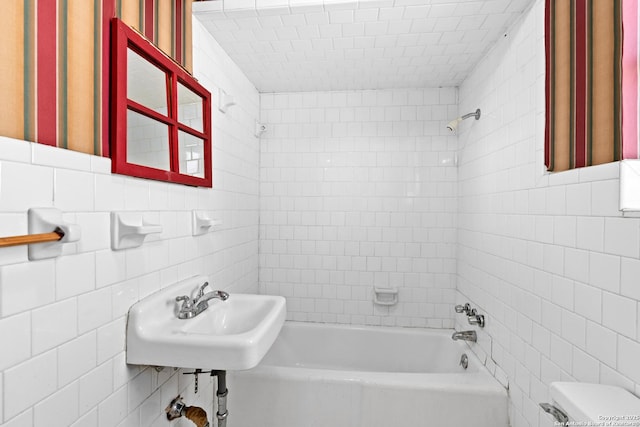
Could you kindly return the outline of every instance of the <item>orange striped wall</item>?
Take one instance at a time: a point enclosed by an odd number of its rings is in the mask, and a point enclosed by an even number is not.
[[[158,46],[187,69],[191,70],[191,0],[10,0],[5,3],[0,18],[0,71],[4,77],[0,81],[0,91],[5,101],[0,104],[0,135],[32,141],[97,155],[108,155],[108,87],[109,53],[104,51],[109,39],[109,19],[116,16],[151,39]]]
[[[564,1],[546,0],[545,9],[546,86],[545,162],[549,171],[561,171],[638,157],[637,75],[638,71],[637,44],[637,0],[580,0]]]
[[[547,115],[546,158],[548,171],[560,171],[620,160],[622,142],[620,132],[622,122],[621,103],[621,91],[622,24],[621,13],[623,0],[588,0],[560,1],[546,0],[547,75],[546,111]]]
[[[0,16],[0,40],[11,40],[10,44],[6,42],[0,43],[0,71],[3,77],[0,81],[0,91],[3,95],[4,102],[0,104],[0,128],[3,135],[21,139],[25,134],[25,104],[25,97],[30,96],[24,89],[29,86],[25,81],[25,71],[25,55],[27,48],[23,54],[23,46],[25,46],[25,27],[32,18],[26,15],[23,2],[11,1],[6,3]]]

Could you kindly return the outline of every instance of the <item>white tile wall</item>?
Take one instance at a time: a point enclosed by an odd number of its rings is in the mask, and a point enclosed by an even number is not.
[[[236,291],[258,292],[258,210],[259,144],[253,134],[255,121],[259,116],[259,94],[199,23],[194,19],[194,73],[216,98],[219,86],[236,98],[237,103],[226,116],[214,111],[213,124],[214,189],[202,189],[111,175],[109,160],[61,149],[0,137],[0,235],[27,234],[27,208],[54,206],[62,210],[66,219],[82,226],[82,241],[65,246],[64,255],[56,259],[28,262],[26,246],[0,250],[0,425],[4,427],[74,426],[112,427],[166,425],[164,408],[175,395],[182,393],[188,403],[204,407],[209,413],[212,400],[212,384],[208,377],[200,379],[200,394],[193,395],[192,379],[168,369],[162,372],[126,365],[124,349],[126,312],[131,304],[152,292],[191,275],[201,274],[210,276],[215,286]],[[109,212],[121,210],[140,210],[164,227],[164,233],[141,248],[115,252],[110,249]],[[217,232],[192,238],[190,216],[193,209],[205,210],[224,222]],[[188,420],[174,425],[188,426]]]
[[[200,378],[201,393],[193,395],[192,379],[167,370],[160,372],[126,365],[124,350],[125,317],[128,307],[140,298],[192,274],[210,275],[219,287],[239,291],[259,291],[287,296],[289,319],[324,322],[469,328],[452,310],[453,303],[469,301],[488,316],[475,349],[502,384],[509,384],[511,425],[549,427],[553,423],[536,405],[548,399],[548,383],[568,379],[616,384],[640,393],[640,290],[640,218],[622,218],[618,210],[618,164],[545,175],[543,165],[544,90],[543,1],[539,0],[508,33],[459,88],[443,88],[277,93],[260,95],[199,22],[194,19],[194,64],[198,78],[216,97],[219,86],[239,101],[225,116],[215,110],[213,139],[214,189],[199,189],[111,175],[109,160],[0,137],[0,235],[26,234],[26,209],[33,206],[56,206],[83,229],[83,241],[67,246],[61,259],[28,262],[26,248],[0,249],[0,426],[7,427],[58,425],[113,427],[166,425],[163,408],[180,391],[188,403],[210,408],[212,381]],[[368,66],[372,58],[394,69],[406,58],[426,58],[430,63],[415,62],[414,71],[427,64],[435,70],[461,70],[457,61],[446,62],[438,49],[420,49],[410,32],[437,36],[428,45],[472,45],[479,30],[499,27],[489,15],[515,12],[502,1],[428,5],[418,0],[385,0],[359,1],[356,11],[344,7],[349,1],[298,2],[292,8],[287,0],[250,0],[237,3],[208,2],[231,18],[210,24],[222,42],[233,46],[240,59],[312,64],[340,61]],[[109,211],[139,210],[164,226],[164,233],[138,249],[115,252],[109,248]],[[195,238],[190,235],[190,210],[207,210],[224,223],[218,232]],[[372,305],[372,286],[398,286],[400,303],[391,309]],[[448,120],[479,107],[483,110],[482,120],[462,122],[458,139],[444,133]],[[294,69],[300,81],[310,77],[325,85],[335,83],[334,74],[318,75]],[[260,143],[252,136],[257,116],[268,128]],[[405,77],[383,72],[383,79],[407,81]],[[399,19],[409,14],[414,25],[407,29]],[[282,76],[264,75],[273,84],[282,84]],[[460,166],[454,166],[454,154],[459,147]],[[248,29],[261,43],[245,39]],[[346,69],[335,68],[342,78]]]
[[[512,28],[460,87],[460,112],[482,108],[482,119],[472,127],[463,129],[459,137],[465,143],[461,150],[458,182],[459,204],[457,304],[469,301],[487,315],[487,327],[480,333],[491,337],[479,338],[478,350],[491,356],[509,382],[511,424],[515,426],[550,427],[553,420],[538,408],[537,404],[548,400],[548,386],[551,381],[574,380],[620,385],[637,394],[640,387],[637,363],[640,347],[638,329],[640,222],[637,218],[623,218],[618,210],[618,163],[553,174],[545,174],[543,163],[544,119],[544,1],[538,0],[530,11]],[[463,317],[456,317],[456,328],[468,329]]]
[[[528,0],[494,0],[490,2],[472,2],[465,0],[428,1],[330,0],[223,0],[215,2],[194,2],[194,12],[261,92],[312,91],[452,86],[458,85],[507,27],[528,6]]]
[[[451,306],[455,289],[456,193],[457,172],[453,162],[457,139],[446,132],[446,122],[457,115],[455,88],[261,94],[261,120],[268,128],[261,140],[260,235],[260,284],[262,292],[286,296],[290,319],[319,322],[441,327],[451,327]],[[399,288],[399,305],[392,307],[375,306],[372,302],[374,286]]]

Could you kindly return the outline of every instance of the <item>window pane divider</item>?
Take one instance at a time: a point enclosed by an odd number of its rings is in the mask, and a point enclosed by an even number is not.
[[[177,121],[150,108],[136,102],[128,98],[127,103],[127,108],[138,113],[170,126],[177,124]]]
[[[178,130],[182,131],[191,135],[197,137],[201,139],[207,139],[207,135],[201,132],[200,132],[195,129],[183,124],[183,123],[178,122],[177,124]]]

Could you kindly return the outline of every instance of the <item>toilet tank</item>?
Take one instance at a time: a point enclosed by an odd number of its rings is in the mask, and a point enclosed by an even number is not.
[[[552,413],[549,408],[559,409],[567,416],[569,421],[580,422],[590,422],[594,425],[629,425],[633,426],[640,425],[640,399],[628,391],[616,386],[589,383],[569,382],[553,382],[550,386],[550,394],[552,401],[552,405],[540,404],[545,411]]]

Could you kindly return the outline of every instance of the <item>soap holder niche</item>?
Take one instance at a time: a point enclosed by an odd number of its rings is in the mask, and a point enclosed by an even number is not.
[[[162,233],[163,229],[161,225],[147,222],[143,217],[143,213],[127,212],[111,212],[111,244],[113,250],[118,250],[137,247],[141,246],[148,235]]]
[[[374,287],[374,298],[373,302],[378,305],[389,306],[396,305],[398,302],[398,288],[390,288]]]
[[[192,235],[196,236],[205,234],[212,230],[214,227],[222,224],[221,220],[213,219],[211,218],[208,213],[201,211],[196,211],[195,209],[192,213]]]

